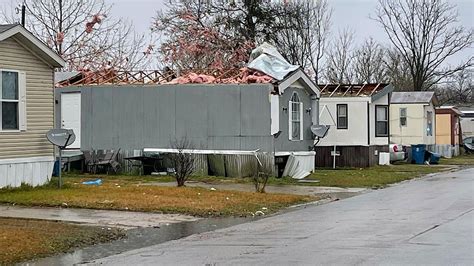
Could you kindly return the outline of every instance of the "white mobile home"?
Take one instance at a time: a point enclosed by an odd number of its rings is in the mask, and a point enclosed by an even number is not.
[[[390,121],[391,129],[390,136],[392,143],[405,145],[420,144],[425,144],[432,148],[436,141],[435,134],[436,130],[435,107],[438,103],[437,99],[434,92],[424,91],[418,91],[416,92],[396,92],[392,93],[390,112]]]
[[[377,164],[379,152],[387,152],[389,147],[390,140],[389,135],[390,131],[388,122],[390,101],[389,95],[394,89],[392,85],[388,84],[329,84],[327,85],[318,85],[321,91],[320,108],[320,123],[331,126],[327,136],[319,142],[316,148],[316,166],[325,167],[329,167],[333,165],[334,156],[336,156],[336,166],[345,167],[367,167]]]

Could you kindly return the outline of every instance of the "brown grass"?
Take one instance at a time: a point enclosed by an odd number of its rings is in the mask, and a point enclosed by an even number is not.
[[[247,216],[263,207],[268,208],[270,212],[295,204],[310,201],[316,198],[304,196],[280,194],[268,194],[232,191],[212,191],[208,189],[191,187],[164,187],[138,184],[135,182],[123,180],[110,180],[104,179],[104,183],[100,186],[87,186],[79,183],[86,179],[78,178],[67,178],[65,188],[60,190],[53,187],[15,189],[0,191],[0,203],[12,203],[30,206],[63,206],[85,208],[122,210],[189,214],[199,216]]]
[[[41,257],[49,256],[58,253],[69,251],[74,248],[82,247],[119,238],[124,235],[117,229],[108,230],[96,227],[75,225],[58,222],[21,219],[0,218],[0,265],[6,264],[6,265]]]

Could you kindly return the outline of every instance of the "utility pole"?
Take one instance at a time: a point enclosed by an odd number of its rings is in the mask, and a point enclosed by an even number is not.
[[[21,24],[24,28],[25,26],[25,19],[26,7],[24,3],[23,3],[21,7]]]

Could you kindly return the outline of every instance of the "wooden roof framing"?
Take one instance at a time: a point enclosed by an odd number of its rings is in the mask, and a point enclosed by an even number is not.
[[[318,85],[321,90],[321,96],[324,97],[370,97],[378,93],[388,86],[390,84],[382,83],[372,83],[370,84],[322,84]]]

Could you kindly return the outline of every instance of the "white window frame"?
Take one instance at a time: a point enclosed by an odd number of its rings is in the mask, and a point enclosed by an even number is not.
[[[426,130],[426,136],[433,136],[433,111],[427,111],[426,116],[427,127]]]
[[[399,117],[400,123],[400,127],[407,127],[407,108],[405,107],[401,107],[399,110]],[[404,110],[405,114],[406,115],[402,116],[402,110]],[[403,117],[405,122],[403,125],[402,121],[402,119]]]
[[[0,132],[15,132],[26,131],[26,73],[18,70],[8,69],[0,69]],[[1,72],[14,72],[18,73],[18,100],[2,99],[2,77]],[[2,129],[2,109],[1,104],[4,102],[18,102],[18,108],[17,112],[18,118],[18,129]]]
[[[336,104],[336,120],[337,118],[336,124],[336,128],[339,130],[347,130],[348,128],[348,104]],[[345,118],[346,125],[344,126],[346,127],[342,127],[339,122],[339,118]],[[342,116],[339,111],[339,107],[344,107],[346,112],[345,116]]]
[[[388,105],[375,105],[375,137],[388,137],[390,133],[389,128],[390,127],[389,122],[389,109]],[[378,131],[378,126],[379,122],[384,123],[385,123],[385,127],[387,131],[387,133],[385,134],[379,134]],[[378,115],[379,109],[384,109],[386,118],[384,119],[386,120],[378,120]]]
[[[303,111],[303,103],[297,92],[293,92],[291,97],[289,101],[288,110],[288,117],[289,129],[288,133],[290,142],[291,141],[301,141],[304,139],[303,132],[303,124],[304,120]],[[295,139],[292,135],[293,129],[293,122],[297,122],[299,123],[300,131],[299,138]],[[299,119],[295,120],[294,121],[292,117],[293,109],[293,104],[299,104]],[[292,101],[294,95],[296,95],[299,101],[297,102]]]

